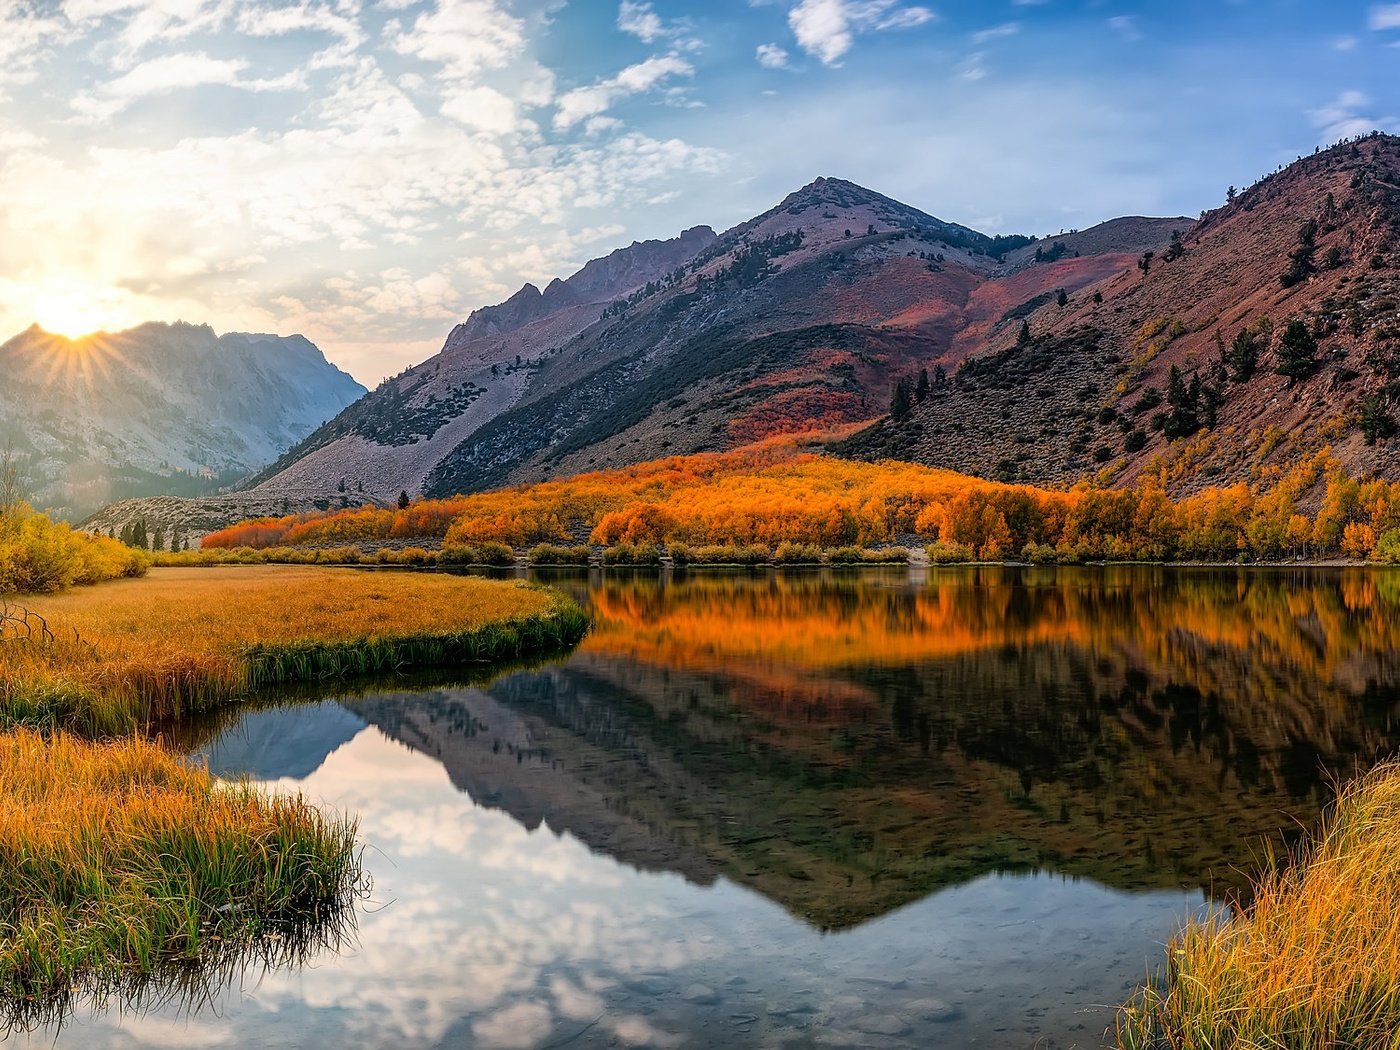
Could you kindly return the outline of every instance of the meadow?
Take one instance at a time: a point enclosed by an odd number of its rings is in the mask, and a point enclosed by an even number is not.
[[[1213,1048],[1342,1048],[1381,1050],[1396,1047],[1400,1029],[1400,792],[1400,765],[1382,765],[1344,789],[1309,846],[1289,863],[1275,864],[1259,883],[1247,908],[1220,912],[1188,924],[1168,945],[1166,969],[1119,1014],[1116,1037],[1121,1050],[1209,1050]]]
[[[29,626],[0,644],[0,724],[71,728],[91,736],[118,733],[186,716],[278,684],[499,659],[564,647],[578,640],[586,629],[586,617],[573,603],[545,589],[509,582],[421,573],[349,571],[316,567],[228,567],[207,569],[159,569],[146,577],[23,600]]]
[[[268,796],[247,788],[217,784],[209,773],[153,742],[134,737],[104,744],[20,729],[0,734],[0,991],[0,1024],[27,1028],[62,1015],[76,996],[102,1001],[110,994],[150,991],[162,974],[196,986],[201,970],[225,971],[252,957],[275,963],[337,938],[353,919],[350,907],[362,889],[354,821],[321,813],[296,797]]]
[[[1087,482],[1062,491],[1005,483],[905,463],[845,461],[807,451],[791,439],[777,439],[729,452],[675,457],[554,481],[446,499],[413,501],[406,509],[370,507],[248,521],[204,537],[203,550],[279,550],[283,561],[294,551],[364,545],[414,543],[439,549],[444,560],[465,561],[485,546],[574,545],[583,534],[596,546],[634,550],[679,545],[689,551],[711,547],[870,548],[915,540],[929,547],[933,562],[1022,559],[1038,563],[1080,563],[1093,560],[1214,561],[1340,558],[1400,562],[1400,484],[1350,478],[1328,452],[1316,453],[1285,472],[1261,467],[1249,481],[1172,497],[1166,475],[1148,475],[1128,489]]]

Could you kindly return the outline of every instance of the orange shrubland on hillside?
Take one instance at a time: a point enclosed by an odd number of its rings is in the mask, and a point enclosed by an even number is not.
[[[374,508],[250,521],[206,537],[204,549],[383,543],[392,540],[438,540],[449,547],[496,541],[518,546],[586,537],[595,543],[750,543],[879,544],[913,537],[940,545],[935,554],[965,558],[1081,561],[1093,558],[1211,560],[1294,556],[1400,557],[1400,485],[1352,480],[1328,452],[1313,454],[1265,484],[1211,488],[1174,501],[1154,478],[1117,490],[1083,484],[1060,490],[1002,483],[908,463],[848,461],[804,451],[796,441],[775,439],[727,453],[674,457],[616,470],[444,500],[419,501],[402,510]]]

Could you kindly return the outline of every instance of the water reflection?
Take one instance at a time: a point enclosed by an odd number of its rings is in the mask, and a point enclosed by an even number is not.
[[[359,815],[377,892],[355,950],[307,969],[228,981],[222,1015],[87,1016],[59,1045],[106,1046],[205,1042],[300,1046],[872,1046],[1097,1047],[1109,1014],[1187,910],[1237,889],[1263,848],[1313,821],[1333,774],[1345,775],[1396,748],[1400,576],[1386,574],[975,569],[931,572],[572,577],[562,580],[593,605],[597,628],[571,659],[486,678],[370,688],[319,703],[246,712],[235,726],[190,730],[216,770],[295,788]]]

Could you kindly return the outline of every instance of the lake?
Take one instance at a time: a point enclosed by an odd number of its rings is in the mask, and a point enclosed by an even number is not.
[[[1334,784],[1400,747],[1400,573],[1360,570],[988,569],[566,574],[546,578],[592,608],[594,633],[567,659],[493,672],[363,685],[332,694],[258,703],[176,733],[217,772],[296,792],[357,815],[374,884],[351,942],[298,968],[251,972],[165,1001],[82,1008],[63,1025],[13,1039],[39,1047],[760,1047],[1099,1047],[1116,1005],[1161,957],[1162,945],[1186,915],[1241,894],[1267,851],[1286,849],[1316,819]]]

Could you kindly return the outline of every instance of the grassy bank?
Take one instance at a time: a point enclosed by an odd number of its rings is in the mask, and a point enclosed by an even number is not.
[[[1390,1050],[1400,1044],[1400,818],[1400,764],[1382,766],[1343,790],[1308,850],[1289,865],[1277,867],[1260,881],[1251,906],[1235,914],[1220,914],[1188,924],[1168,947],[1166,971],[1120,1012],[1117,1028],[1117,1045],[1124,1050],[1215,1050],[1219,1048],[1349,1048],[1353,1050]]]
[[[156,744],[136,739],[100,744],[19,729],[0,736],[0,1015],[12,1027],[54,1018],[75,995],[97,996],[136,989],[173,966],[190,981],[204,965],[216,968],[246,958],[283,959],[334,938],[347,921],[361,878],[352,822],[323,815],[296,798],[276,797],[216,784],[211,776]]]
[[[25,601],[29,625],[8,631],[0,652],[0,726],[25,725],[68,728],[91,735],[116,733],[205,710],[270,685],[507,658],[565,647],[581,638],[588,624],[582,610],[554,592],[510,582],[417,573],[365,573],[313,567],[245,567],[208,569],[159,569],[145,579],[120,581]]]

